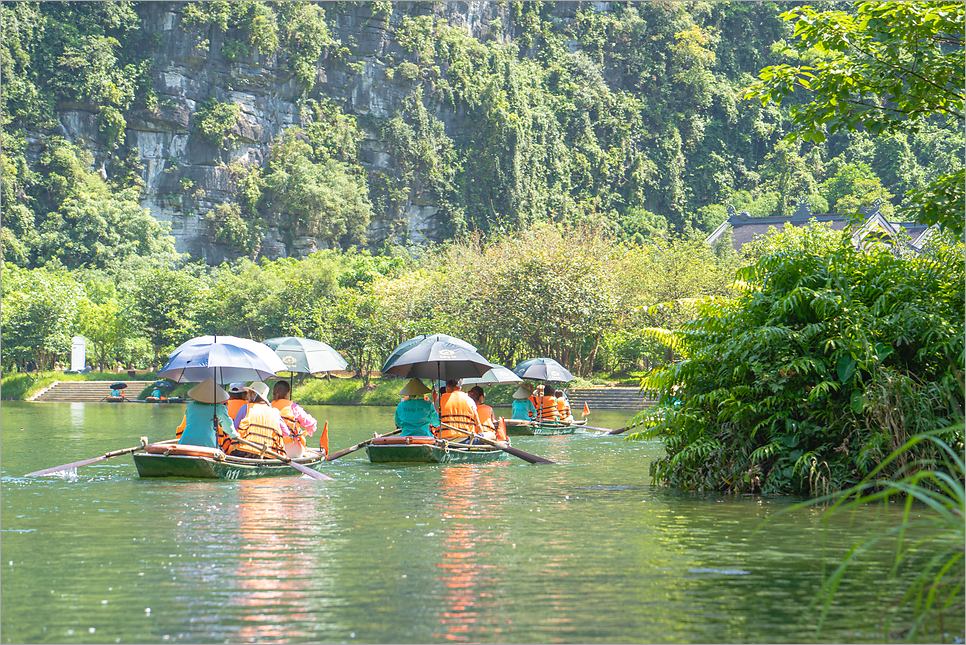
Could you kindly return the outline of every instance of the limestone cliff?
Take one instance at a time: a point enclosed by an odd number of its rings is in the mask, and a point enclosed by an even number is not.
[[[326,14],[334,38],[347,45],[348,55],[339,59],[327,52],[318,60],[316,85],[308,91],[293,78],[292,72],[273,55],[250,54],[230,61],[223,55],[226,34],[218,29],[183,24],[184,3],[148,2],[137,4],[145,36],[145,47],[150,47],[155,61],[153,72],[158,108],[129,113],[126,144],[137,151],[143,167],[143,206],[158,220],[169,223],[178,249],[213,264],[229,258],[230,249],[214,242],[206,232],[202,216],[220,203],[234,200],[233,167],[253,168],[264,165],[273,144],[288,127],[305,125],[303,102],[305,98],[328,98],[340,105],[346,114],[391,118],[413,87],[404,80],[389,81],[386,72],[408,58],[394,38],[394,26],[405,16],[432,14],[478,38],[486,35],[491,21],[506,15],[505,2],[393,3],[390,15],[375,15],[372,3],[337,3]],[[95,107],[73,106],[59,111],[60,133],[72,141],[82,143],[93,153],[97,164],[109,175],[114,158],[99,138]],[[209,98],[238,104],[242,111],[232,131],[233,145],[217,148],[195,131],[196,109]],[[416,243],[437,237],[436,207],[414,186],[403,208],[409,240]],[[298,232],[284,237],[270,222],[258,253],[272,258],[302,255],[318,250],[320,241]],[[386,169],[393,163],[377,130],[370,126],[361,145],[361,161],[369,169]],[[369,241],[376,244],[389,233],[385,222],[375,218],[369,226]],[[441,111],[436,115],[449,128],[458,127],[459,114]]]

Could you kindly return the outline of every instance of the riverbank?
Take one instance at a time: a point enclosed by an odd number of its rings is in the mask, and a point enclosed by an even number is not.
[[[332,377],[331,379],[323,378],[296,379],[292,399],[304,405],[336,405],[351,406],[356,405],[395,406],[399,401],[399,391],[407,380],[392,378],[373,378],[367,387],[359,377]],[[51,370],[50,372],[27,373],[18,372],[0,377],[0,396],[4,400],[25,400],[57,381],[130,381],[131,377],[125,372],[94,372],[86,374],[65,374]],[[512,394],[518,385],[485,386],[488,404],[499,406],[509,406]],[[170,397],[185,396],[194,383],[182,383],[166,393]],[[584,387],[601,383],[597,380],[578,379],[568,385],[572,387]],[[138,381],[152,381],[157,379],[156,371],[137,374]],[[150,393],[149,388],[139,392],[127,392],[128,398],[143,398]]]

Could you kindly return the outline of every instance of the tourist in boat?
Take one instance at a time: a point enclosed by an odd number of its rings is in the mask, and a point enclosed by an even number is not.
[[[123,390],[116,388],[112,387],[110,393],[110,398],[124,398]]]
[[[296,441],[304,450],[305,444],[303,436],[312,436],[318,425],[317,420],[300,406],[289,399],[291,387],[287,381],[277,381],[273,387],[273,398],[271,405],[280,412],[282,417]]]
[[[450,426],[479,434],[484,433],[477,411],[475,402],[461,388],[462,384],[461,380],[448,380],[446,384],[446,392],[440,398],[440,410],[439,415],[442,423]],[[457,441],[466,439],[467,435],[441,425],[439,433],[440,438]]]
[[[229,399],[227,403],[228,414],[234,420],[239,411],[248,401],[248,391],[245,382],[231,382],[228,389]]]
[[[538,386],[537,390],[539,391],[538,400],[536,405],[539,420],[544,421],[554,421],[558,419],[557,404],[556,400],[554,396],[555,388],[551,383],[547,382],[542,386]]]
[[[536,418],[537,412],[531,397],[533,392],[533,386],[529,384],[525,383],[520,385],[518,389],[512,396],[513,400],[511,410],[513,419],[526,420],[532,420]]]
[[[486,429],[492,430],[495,428],[496,420],[492,407],[484,404],[485,393],[481,386],[474,386],[467,394],[476,402],[478,416],[482,425]]]
[[[228,393],[216,384],[212,378],[208,378],[188,391],[189,400],[183,420],[176,433],[178,444],[204,446],[211,448],[219,448],[225,451],[230,447],[231,439],[240,437],[233,426],[224,404],[228,399]]]
[[[395,409],[395,426],[401,429],[401,436],[420,436],[433,437],[431,428],[440,426],[440,417],[432,402],[426,399],[425,395],[432,391],[418,379],[414,378],[399,392],[402,399]]]
[[[270,394],[268,386],[260,381],[255,381],[247,388],[249,395],[248,402],[239,411],[235,419],[235,424],[241,437],[248,441],[262,445],[277,453],[284,452],[283,437],[292,435],[279,412],[271,406],[268,398]],[[251,457],[259,457],[258,449],[244,444],[234,444],[230,454]]]
[[[563,390],[555,390],[555,396],[557,403],[557,408],[559,420],[569,423],[572,423],[574,420],[569,402]]]

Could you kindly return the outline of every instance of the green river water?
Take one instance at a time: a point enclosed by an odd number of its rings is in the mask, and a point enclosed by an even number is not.
[[[142,434],[154,441],[172,437],[184,411],[181,405],[2,403],[2,477],[0,639],[4,643],[334,642],[401,643],[869,642],[882,640],[878,627],[889,554],[871,557],[840,590],[825,628],[816,634],[817,610],[808,608],[826,569],[856,541],[883,526],[874,508],[824,525],[820,509],[801,510],[759,525],[796,499],[685,494],[650,486],[648,463],[662,453],[658,442],[626,442],[620,436],[516,437],[513,445],[559,462],[553,466],[533,466],[517,459],[476,466],[374,466],[362,450],[332,463],[326,472],[337,479],[323,484],[304,477],[235,481],[139,479],[129,454],[64,475],[24,479],[25,473],[137,445]],[[330,448],[335,451],[392,428],[392,408],[308,406],[310,413],[330,423]],[[589,423],[610,428],[624,425],[632,413],[594,411]]]

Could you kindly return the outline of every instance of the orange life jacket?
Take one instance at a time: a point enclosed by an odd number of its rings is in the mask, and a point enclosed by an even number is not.
[[[293,411],[291,407],[293,401],[285,399],[278,399],[273,401],[271,405],[280,412],[283,419],[291,431],[296,442],[300,444],[304,447],[305,443],[302,437],[302,429],[299,423],[295,420]]]
[[[238,433],[246,440],[263,445],[276,452],[280,453],[284,451],[284,446],[273,408],[263,403],[254,403],[249,405],[247,415],[239,424]],[[252,452],[258,451],[253,447],[242,444],[237,446],[237,449]]]
[[[477,404],[477,413],[482,425],[492,429],[494,426],[494,416],[493,409],[489,406],[485,404]]]
[[[543,396],[536,406],[540,420],[556,420],[558,416],[556,400],[553,396]]]
[[[566,419],[571,416],[571,409],[569,403],[565,397],[560,397],[557,401],[557,408],[559,415],[561,419]]]
[[[479,418],[472,406],[472,400],[464,391],[444,393],[440,399],[440,418],[442,423],[472,432],[476,431]],[[461,433],[441,427],[438,437],[446,439],[466,437]]]
[[[230,398],[226,403],[228,414],[231,419],[234,419],[238,412],[240,408],[247,404],[247,400],[243,398],[241,399],[236,399]]]

